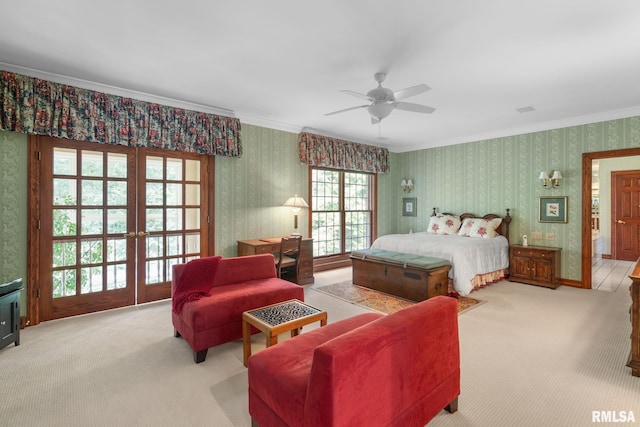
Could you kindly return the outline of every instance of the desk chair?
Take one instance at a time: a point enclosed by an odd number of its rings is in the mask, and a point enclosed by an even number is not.
[[[300,236],[292,236],[288,237],[282,237],[280,245],[280,250],[275,259],[276,271],[278,277],[287,280],[297,283],[299,274],[299,266],[300,252],[302,237]]]

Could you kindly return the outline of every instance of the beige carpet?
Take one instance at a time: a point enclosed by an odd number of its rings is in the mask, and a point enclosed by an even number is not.
[[[387,314],[389,314],[415,304],[415,302],[354,284],[349,280],[328,285],[318,286],[313,286],[312,289],[369,309]],[[458,304],[458,313],[461,314],[485,302],[474,298],[459,296],[456,297]]]
[[[206,362],[193,364],[192,352],[183,340],[173,337],[169,302],[160,302],[138,307],[48,322],[22,330],[21,346],[0,349],[0,383],[3,389],[0,405],[0,426],[178,426],[250,427],[250,419],[247,412],[247,376],[242,361],[242,341],[238,340],[210,349]],[[614,293],[561,287],[555,290],[502,281],[479,291],[476,297],[488,302],[459,317],[461,356],[461,393],[458,412],[452,415],[442,410],[428,427],[592,426],[592,410],[634,411],[636,420],[640,419],[640,378],[632,377],[626,363],[630,347],[629,294],[626,290]],[[305,301],[329,311],[329,324],[368,310],[305,286]],[[316,274],[316,286],[349,280],[351,272],[342,273],[326,272]],[[264,348],[264,335],[258,334],[252,339],[254,352]],[[310,324],[303,333],[318,326]]]

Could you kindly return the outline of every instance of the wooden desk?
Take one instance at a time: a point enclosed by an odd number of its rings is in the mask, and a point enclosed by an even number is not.
[[[279,252],[281,238],[269,238],[246,240],[241,240],[237,242],[238,245],[237,250],[238,256],[246,256],[260,254]],[[313,266],[313,239],[309,238],[303,238],[301,243],[300,262],[298,284],[303,285],[314,283]]]

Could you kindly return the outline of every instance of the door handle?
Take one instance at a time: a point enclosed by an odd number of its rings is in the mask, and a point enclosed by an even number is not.
[[[132,231],[133,232],[125,233],[123,236],[126,238],[131,237],[135,237],[136,235],[136,233]]]
[[[626,222],[621,220],[617,220],[617,223],[620,224],[626,224]]]
[[[148,232],[140,231],[138,232],[138,236],[140,236],[140,237],[149,235],[149,233]]]

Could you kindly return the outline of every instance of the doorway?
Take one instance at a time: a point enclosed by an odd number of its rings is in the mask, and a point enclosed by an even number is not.
[[[592,289],[592,217],[593,213],[592,198],[593,161],[599,159],[607,159],[627,157],[640,155],[640,148],[625,149],[586,153],[582,154],[582,235],[581,286],[583,288]],[[600,205],[600,216],[602,216],[604,206]]]
[[[38,185],[30,193],[30,206],[37,207],[37,245],[30,245],[30,257],[38,267],[33,276],[39,278],[36,293],[38,309],[37,322],[169,298],[172,266],[209,253],[212,201],[209,196],[211,157],[188,153],[73,141],[47,137],[35,137],[34,146],[39,160],[37,164]]]

